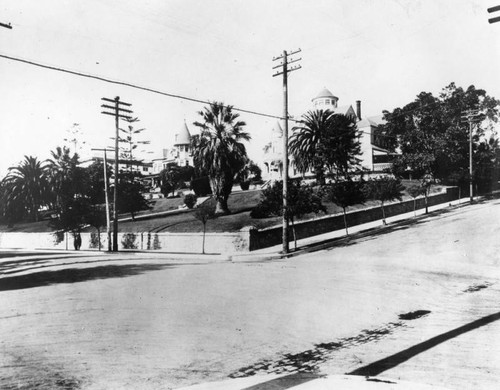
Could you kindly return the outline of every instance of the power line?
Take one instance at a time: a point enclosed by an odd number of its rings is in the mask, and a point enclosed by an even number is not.
[[[131,83],[114,80],[104,77],[71,70],[59,67],[43,64],[33,61],[16,57],[9,56],[4,54],[0,54],[0,58],[4,58],[10,60],[47,69],[61,72],[83,77],[97,80],[113,84],[125,86],[154,93],[165,96],[203,104],[210,104],[211,102],[207,100],[192,98],[176,94],[161,91]],[[281,116],[273,115],[245,109],[234,107],[235,106],[224,105],[224,107],[232,107],[232,110],[249,114],[275,119],[284,120],[285,118]],[[394,115],[391,117],[399,117],[420,109],[440,103],[438,100],[415,108],[411,110],[406,110],[402,113],[398,115]],[[384,137],[397,139],[397,136],[393,136],[384,134],[379,134],[379,136]],[[302,120],[294,119],[290,117],[287,119],[296,123],[302,123]],[[370,134],[369,132],[360,131],[361,133]]]
[[[128,87],[158,94],[178,99],[204,104],[211,104],[211,102],[207,100],[198,99],[161,91],[154,89],[127,82],[114,80],[104,77],[67,69],[55,66],[47,65],[37,62],[16,57],[9,56],[4,54],[0,54],[0,58],[4,58],[10,60],[47,69],[83,77],[97,80],[109,83]],[[254,115],[276,119],[284,119],[283,117],[259,112],[227,105],[222,105],[225,107],[231,107],[232,110]]]

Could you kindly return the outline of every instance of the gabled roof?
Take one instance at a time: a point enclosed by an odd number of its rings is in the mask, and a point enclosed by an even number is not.
[[[179,132],[174,135],[176,135],[175,140],[174,146],[180,145],[184,145],[188,144],[188,146],[191,142],[191,136],[188,128],[185,122],[184,123]]]
[[[381,125],[388,123],[383,119],[384,118],[381,115],[377,116],[367,117],[358,122],[357,126],[360,128],[372,126],[373,127],[377,127]]]
[[[346,105],[344,106],[336,107],[332,109],[333,108],[330,108],[328,109],[336,114],[339,114],[356,116],[355,112],[351,105]]]
[[[313,97],[312,101],[313,101],[320,98],[333,98],[337,100],[338,100],[338,98],[332,94],[333,93],[326,88],[323,88],[314,99]]]

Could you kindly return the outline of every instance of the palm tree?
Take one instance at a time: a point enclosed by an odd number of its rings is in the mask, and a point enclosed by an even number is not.
[[[17,209],[23,208],[27,210],[31,221],[38,221],[38,211],[40,207],[46,203],[47,197],[47,173],[46,166],[35,157],[31,156],[25,156],[25,160],[21,162],[19,166],[9,168],[9,174],[4,178],[3,185],[4,189],[8,191],[5,197],[7,207],[14,207]]]
[[[301,124],[292,128],[293,133],[289,142],[289,149],[290,153],[293,158],[294,164],[299,172],[304,173],[310,170],[314,171],[318,183],[324,184],[325,180],[324,176],[325,164],[320,152],[320,146],[322,141],[332,125],[332,118],[334,113],[328,110],[317,110],[315,111],[308,111],[303,117]]]
[[[317,181],[322,185],[325,181],[325,170],[345,177],[350,170],[359,165],[359,160],[356,156],[361,153],[359,136],[355,122],[355,118],[341,114],[336,114],[330,110],[310,111],[303,115],[303,119],[299,125],[294,127],[289,143],[289,149],[299,172],[304,173],[310,170],[314,171]]]
[[[48,180],[51,192],[53,195],[54,206],[60,208],[68,196],[74,192],[73,184],[71,179],[77,167],[79,156],[75,153],[71,157],[69,148],[64,146],[65,147],[57,147],[55,151],[51,151],[52,159],[47,160],[48,164],[47,168],[48,172]]]
[[[229,213],[227,201],[232,189],[235,175],[241,170],[247,160],[246,148],[241,141],[248,141],[252,137],[242,130],[246,123],[238,120],[239,114],[232,112],[232,106],[227,106],[219,102],[213,102],[198,113],[204,121],[193,123],[202,130],[194,150],[194,163],[197,168],[208,173],[211,189],[216,202],[216,214],[224,214]]]

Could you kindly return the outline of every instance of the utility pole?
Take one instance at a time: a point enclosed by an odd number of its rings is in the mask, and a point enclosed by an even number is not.
[[[115,99],[103,98],[100,99],[106,102],[114,103],[114,107],[106,104],[102,104],[101,107],[112,111],[101,111],[102,114],[110,115],[115,117],[115,150],[114,189],[113,201],[114,205],[113,212],[113,252],[118,252],[118,216],[117,205],[118,197],[117,193],[118,181],[118,177],[119,145],[118,147],[119,139],[119,118],[130,120],[133,118],[128,114],[134,113],[131,110],[123,108],[123,106],[130,107],[130,103],[121,102],[119,96],[115,97]]]
[[[285,49],[282,55],[273,58],[273,61],[282,60],[279,64],[273,67],[273,69],[279,69],[273,76],[283,75],[283,117],[284,121],[283,134],[283,160],[282,164],[283,174],[283,227],[282,250],[285,254],[289,252],[288,237],[289,224],[288,217],[288,154],[288,85],[288,73],[301,68],[301,65],[296,65],[289,68],[288,65],[295,63],[301,60],[301,58],[295,59],[289,59],[289,57],[302,51],[300,49],[288,53]]]
[[[469,126],[469,181],[470,201],[471,205],[473,202],[473,160],[472,127],[474,122],[478,120],[480,113],[478,109],[470,109],[463,112],[462,118],[468,122]]]
[[[111,236],[110,209],[109,204],[109,199],[108,190],[109,186],[107,174],[107,151],[114,151],[110,149],[96,149],[94,148],[90,150],[104,151],[104,176],[105,198],[106,221],[107,230],[108,246],[108,251],[110,252],[112,251]]]

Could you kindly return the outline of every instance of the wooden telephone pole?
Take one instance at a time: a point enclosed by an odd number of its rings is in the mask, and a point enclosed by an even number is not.
[[[102,114],[110,115],[115,117],[115,145],[114,184],[113,201],[114,205],[113,210],[113,252],[118,252],[118,213],[117,209],[118,196],[117,192],[119,168],[118,166],[119,156],[119,118],[130,120],[133,118],[129,115],[134,112],[122,106],[131,107],[130,103],[121,102],[118,96],[114,98],[116,99],[102,98],[100,99],[106,102],[113,103],[115,104],[112,106],[106,104],[102,104],[101,107],[112,111],[102,111]]]
[[[288,218],[288,164],[288,101],[288,73],[301,68],[301,65],[296,65],[289,68],[288,65],[299,61],[302,59],[289,59],[289,57],[302,51],[299,49],[289,53],[285,50],[282,55],[273,58],[273,61],[282,60],[279,64],[273,67],[273,69],[281,68],[273,76],[283,75],[283,117],[284,121],[283,136],[283,160],[282,164],[283,176],[283,224],[282,253],[289,253],[288,236],[289,225]]]
[[[471,205],[473,202],[473,150],[472,135],[473,123],[479,121],[481,113],[478,109],[471,109],[463,112],[462,118],[468,122],[469,126],[469,181],[470,201]]]

